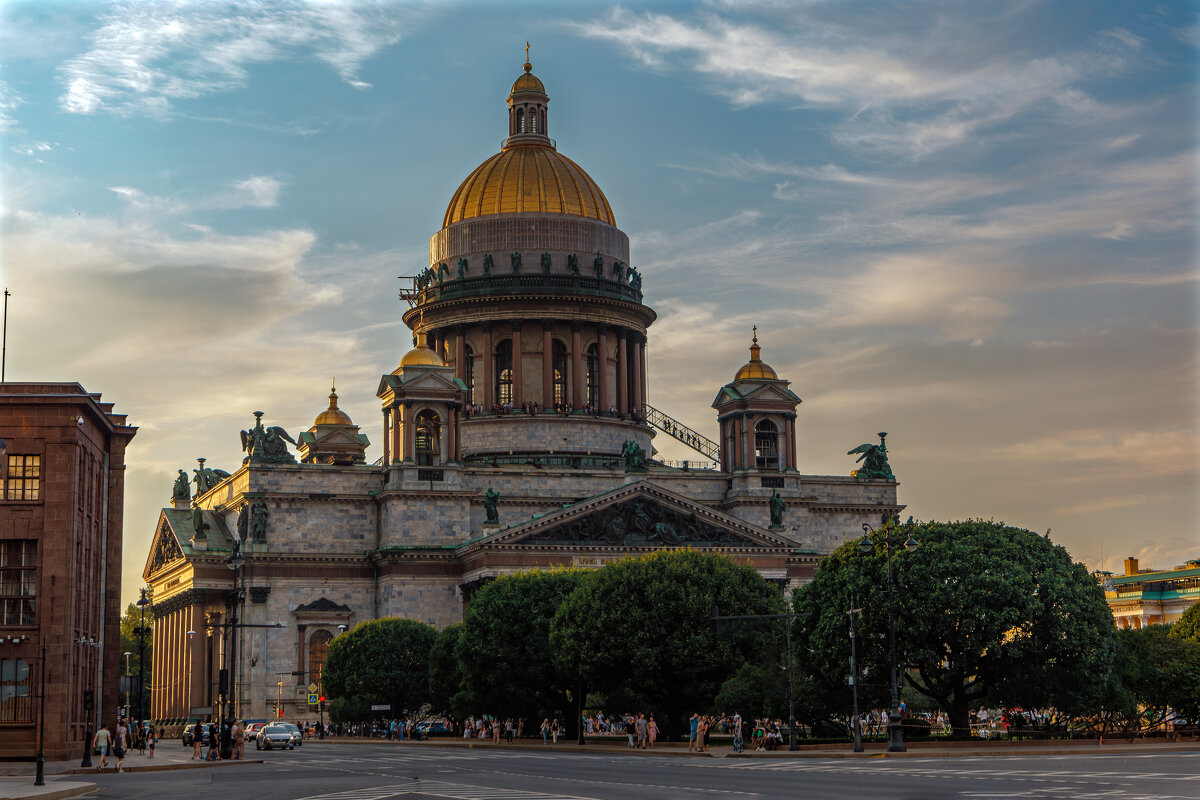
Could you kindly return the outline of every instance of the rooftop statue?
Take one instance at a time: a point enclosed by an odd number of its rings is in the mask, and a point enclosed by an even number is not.
[[[580,275],[579,266],[578,254],[568,254],[568,267],[573,275]]]
[[[858,478],[895,480],[895,477],[888,462],[887,451],[885,440],[887,432],[879,432],[880,441],[879,445],[869,444],[863,444],[847,452],[847,454],[861,454],[858,460],[862,465],[857,471]]]
[[[249,531],[251,541],[258,543],[266,543],[266,539],[268,516],[268,509],[264,500],[258,497],[251,506],[250,510]]]
[[[498,513],[497,506],[500,494],[493,489],[490,485],[484,497],[484,506],[486,518],[484,524],[498,524]]]
[[[623,445],[622,450],[622,456],[625,462],[625,470],[628,472],[645,472],[647,468],[647,456],[645,450],[632,440],[626,440]]]
[[[438,263],[437,277],[437,281],[440,285],[442,283],[445,275],[449,273],[448,265],[444,262]]]
[[[195,477],[193,480],[196,485],[196,496],[206,493],[226,478],[230,477],[230,473],[224,471],[205,467],[206,458],[196,458],[200,468],[193,470]]]
[[[271,464],[296,463],[285,442],[297,444],[282,427],[274,426],[264,429],[261,420],[263,412],[255,411],[256,422],[255,427],[248,431],[241,431],[241,439],[243,450],[248,453],[243,463]]]
[[[510,256],[512,272],[515,274],[520,272],[522,264],[522,254],[518,251],[513,251]]]
[[[186,472],[182,469],[178,469],[178,476],[174,482],[172,493],[172,497],[179,500],[190,499],[190,482]]]
[[[593,268],[597,278],[603,278],[603,257],[598,250],[593,261]]]
[[[620,261],[614,261],[612,269],[612,272],[618,282],[624,282],[625,277],[624,274],[624,263]]]
[[[630,283],[634,289],[640,291],[642,287],[642,278],[639,272],[635,268],[630,268]]]
[[[456,266],[458,279],[462,281],[465,277],[468,270],[468,263],[466,259],[460,258],[458,261]],[[484,266],[485,274],[490,269],[491,259],[491,255],[486,255],[484,258]]]
[[[787,507],[785,502],[778,492],[774,491],[772,495],[769,499],[770,527],[775,528],[782,527],[784,513]]]
[[[552,264],[550,253],[541,253],[541,265],[543,273],[550,273]]]

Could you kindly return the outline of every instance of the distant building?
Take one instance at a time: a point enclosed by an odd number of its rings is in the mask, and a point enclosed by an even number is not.
[[[36,744],[41,650],[44,641],[46,653],[45,751],[47,759],[82,758],[89,721],[114,723],[118,705],[120,594],[125,448],[137,431],[108,404],[76,383],[0,383],[0,594],[0,752],[8,756],[34,755]]]
[[[1179,619],[1187,609],[1200,600],[1200,560],[1191,560],[1170,570],[1139,569],[1138,558],[1125,558],[1125,575],[1113,576],[1109,573],[1099,573],[1105,583],[1106,597],[1118,628],[1143,627],[1150,625],[1171,623]]]
[[[548,96],[527,62],[508,95],[507,142],[462,182],[430,242],[429,268],[401,293],[410,304],[402,319],[415,335],[414,347],[379,381],[371,435],[382,447],[382,460],[366,458],[367,437],[339,405],[335,391],[308,430],[297,435],[298,464],[278,420],[250,420],[241,438],[248,456],[228,474],[199,465],[192,494],[184,472],[159,519],[143,574],[154,596],[153,717],[169,724],[214,713],[233,678],[237,716],[308,718],[332,638],[363,620],[399,615],[441,626],[459,621],[474,592],[496,577],[537,567],[596,567],[618,558],[669,548],[712,548],[754,567],[783,593],[810,581],[823,554],[902,509],[883,441],[858,447],[862,464],[856,475],[802,475],[796,436],[798,397],[762,356],[756,337],[741,368],[711,362],[712,440],[648,406],[647,333],[657,314],[643,302],[642,275],[630,262],[629,242],[599,186],[548,137]],[[674,464],[655,459],[655,436],[671,436],[700,453],[696,460]],[[693,388],[661,386],[657,396],[668,402]]]

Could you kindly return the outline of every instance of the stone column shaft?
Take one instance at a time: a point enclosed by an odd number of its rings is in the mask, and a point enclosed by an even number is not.
[[[618,333],[617,386],[618,410],[621,415],[627,414],[629,409],[627,349],[627,334],[622,328]]]
[[[635,340],[634,344],[633,363],[633,403],[643,415],[645,402],[644,393],[643,366],[644,362],[643,358],[644,348],[642,340]]]
[[[455,333],[454,355],[455,371],[455,377],[465,381],[466,375],[465,352],[465,339],[464,332],[459,328]]]
[[[597,348],[598,389],[597,404],[601,412],[607,411],[611,406],[608,393],[608,380],[607,375],[608,365],[607,328],[601,327],[599,331],[599,338]]]
[[[543,322],[543,351],[542,355],[543,375],[543,392],[542,409],[553,409],[554,404],[553,383],[553,345],[551,325],[547,322]]]
[[[383,411],[383,465],[389,465],[391,460],[390,456],[391,452],[390,441],[391,437],[390,424],[390,410],[385,408]]]
[[[572,325],[572,391],[571,404],[578,409],[584,405],[583,380],[583,365],[584,361],[581,349],[581,332],[578,325]]]
[[[495,387],[492,377],[494,365],[494,358],[491,325],[483,325],[483,351],[482,356],[483,378],[482,405],[489,410],[496,401]]]
[[[514,406],[519,408],[524,399],[522,368],[522,351],[521,328],[520,322],[513,322],[512,327],[512,366],[511,370],[512,388],[512,402]]]

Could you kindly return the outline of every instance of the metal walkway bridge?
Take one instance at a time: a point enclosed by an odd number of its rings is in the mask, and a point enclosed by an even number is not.
[[[720,448],[719,444],[646,403],[645,408],[647,422],[697,452],[714,462],[720,463]]]

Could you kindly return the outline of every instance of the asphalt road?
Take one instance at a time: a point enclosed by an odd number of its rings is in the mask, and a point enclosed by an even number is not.
[[[376,744],[308,744],[297,751],[247,752],[248,757],[262,757],[266,763],[199,769],[88,776],[100,786],[94,797],[127,800],[131,797],[177,800],[218,797],[222,800],[412,800],[453,797],[461,800],[667,800],[671,798],[838,798],[908,798],[930,800],[941,798],[1118,798],[1122,800],[1195,800],[1200,797],[1200,753],[880,759],[750,759],[666,756],[638,753],[589,753],[560,748],[549,752],[382,743]]]

